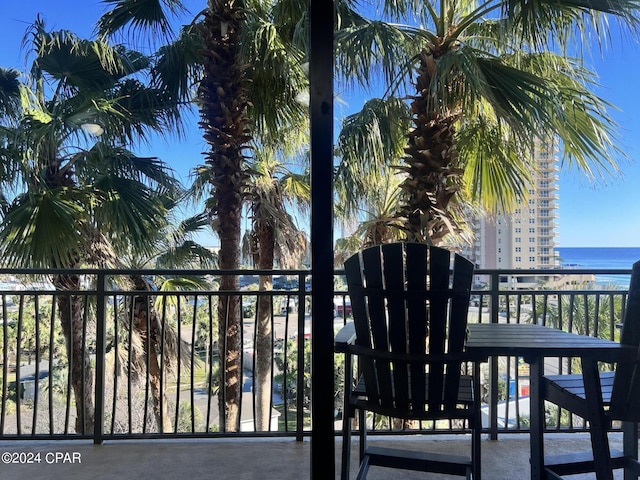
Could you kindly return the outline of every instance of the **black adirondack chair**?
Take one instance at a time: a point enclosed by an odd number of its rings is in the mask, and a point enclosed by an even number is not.
[[[638,347],[640,343],[640,260],[633,267],[628,296],[621,333],[621,344],[628,345],[632,352],[628,361],[618,361],[614,372],[599,372],[598,362],[582,360],[582,374],[544,376],[541,385],[541,401],[547,400],[588,421],[592,447],[592,452],[578,452],[566,455],[545,456],[545,474],[548,479],[561,479],[565,475],[590,472],[595,472],[597,480],[613,480],[613,470],[625,468],[625,480],[640,476],[640,465],[637,459],[638,437],[638,423],[640,419],[640,351]],[[625,434],[624,452],[611,451],[607,434],[615,421],[624,422]]]
[[[464,350],[468,310],[474,267],[467,259],[443,249],[416,243],[394,243],[367,248],[344,262],[354,321],[336,335],[336,351],[345,352],[345,402],[343,420],[342,479],[349,478],[351,442],[351,420],[359,410],[360,460],[358,479],[366,477],[370,465],[452,474],[480,480],[480,442],[481,422],[478,371],[477,365],[467,361]],[[429,439],[424,440],[425,451],[417,452],[367,445],[367,412],[398,419],[421,421],[458,420],[471,431],[470,455],[428,454]],[[357,358],[358,378],[354,383],[352,375],[352,358]],[[465,366],[472,375],[465,374]]]

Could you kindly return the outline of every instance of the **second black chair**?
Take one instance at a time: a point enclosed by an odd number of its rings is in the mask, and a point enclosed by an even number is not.
[[[640,327],[640,262],[636,262],[633,267],[628,296],[623,322],[620,342],[628,347],[628,358],[618,362],[614,372],[601,372],[596,361],[582,359],[582,374],[544,376],[541,385],[541,398],[551,402],[588,421],[592,448],[590,452],[578,452],[567,455],[545,457],[545,475],[547,479],[561,480],[564,475],[591,472],[595,472],[597,480],[613,480],[613,470],[625,468],[625,480],[640,476],[640,464],[637,459],[638,439],[638,424],[640,420]],[[610,450],[608,433],[614,423],[621,422],[626,427],[624,452]]]

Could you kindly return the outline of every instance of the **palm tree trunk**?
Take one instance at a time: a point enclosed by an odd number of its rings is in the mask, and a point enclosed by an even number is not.
[[[219,332],[218,342],[223,364],[220,370],[222,378],[221,389],[219,396],[220,419],[225,423],[219,426],[223,432],[239,431],[240,425],[240,405],[243,379],[242,362],[242,334],[240,299],[237,295],[221,295],[218,304]],[[227,275],[221,278],[220,291],[239,289],[239,283],[236,276]],[[221,268],[225,268],[221,262]]]
[[[144,347],[147,355],[149,368],[149,380],[153,403],[153,412],[156,419],[158,431],[161,433],[173,432],[173,427],[169,416],[167,398],[161,388],[161,371],[156,352],[156,343],[155,339],[150,342],[144,339]]]
[[[158,353],[161,349],[158,340],[162,335],[162,329],[155,309],[148,296],[134,296],[132,308],[135,329],[142,340],[148,368],[148,379],[152,397],[154,416],[156,420],[158,431],[162,433],[172,432],[173,428],[169,415],[167,398],[161,388],[162,373],[158,359]],[[135,290],[151,291],[150,285],[140,275],[131,275]]]
[[[209,0],[205,15],[203,33],[206,48],[204,52],[204,75],[199,88],[201,126],[210,149],[206,157],[206,163],[211,172],[212,194],[215,200],[209,208],[213,228],[220,240],[219,265],[221,269],[238,269],[240,260],[241,216],[243,197],[248,178],[245,166],[244,150],[248,148],[250,134],[247,107],[245,66],[240,57],[240,44],[241,30],[244,23],[244,6],[242,0]],[[218,342],[223,364],[221,370],[219,404],[221,424],[220,431],[238,431],[240,424],[240,406],[242,387],[241,342],[242,328],[240,298],[236,295],[221,295],[218,306],[219,331]],[[239,290],[237,275],[222,275],[220,282],[220,292]]]
[[[409,141],[404,170],[408,173],[408,177],[400,187],[409,195],[406,204],[401,210],[401,215],[405,220],[409,240],[439,244],[447,234],[456,231],[457,227],[449,209],[449,204],[459,187],[463,170],[455,167],[458,156],[456,149],[454,125],[458,118],[460,112],[449,110],[432,92],[432,78],[437,65],[436,52],[423,51],[416,84],[417,93],[411,104],[411,110],[414,127],[407,136]]]
[[[271,388],[273,339],[272,320],[272,296],[260,296],[258,300],[256,326],[256,369],[255,374],[257,389],[256,402],[256,428],[260,431],[269,431],[271,412]],[[270,270],[274,267],[274,236],[273,227],[265,226],[258,231],[260,249],[258,253],[259,257],[258,264],[258,269]],[[271,275],[260,275],[259,280],[259,291],[271,291],[273,287]]]
[[[78,275],[63,274],[55,276],[54,285],[61,294],[57,296],[57,301],[62,330],[66,342],[67,356],[70,366],[71,385],[73,390],[76,408],[76,419],[75,428],[77,433],[86,434],[93,434],[94,430],[95,415],[93,379],[93,371],[86,347],[87,342],[83,312],[83,302],[79,296],[64,294],[65,290],[76,291],[80,289],[80,279]]]

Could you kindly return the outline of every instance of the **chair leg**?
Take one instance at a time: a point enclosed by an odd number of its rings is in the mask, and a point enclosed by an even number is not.
[[[472,476],[473,480],[481,480],[481,444],[480,446],[481,438],[481,422],[474,420],[475,424],[472,428],[472,444],[471,446],[472,450],[471,454],[472,458]]]
[[[472,431],[472,476],[473,480],[481,480],[481,442],[482,420],[480,396],[481,387],[480,382],[480,367],[479,363],[475,363],[473,367],[474,371],[474,388],[476,397],[476,401],[474,403],[474,415],[473,424],[471,425]]]
[[[360,468],[357,475],[356,480],[365,480],[368,473],[369,467],[369,457],[365,457],[361,463]]]
[[[359,425],[358,425],[360,433],[359,452],[359,459],[360,463],[362,463],[366,455],[367,432],[366,431],[366,411],[362,409],[359,409],[358,412]]]
[[[626,459],[624,473],[624,480],[637,480],[638,476],[638,472],[640,469],[640,464],[638,464],[638,422],[623,422],[623,453]],[[634,467],[632,468],[626,465],[630,464]]]
[[[612,464],[611,463],[607,430],[602,419],[597,419],[590,422],[590,432],[595,472],[597,480],[613,480]]]
[[[351,437],[351,427],[352,417],[346,409],[343,412],[342,438],[341,471],[341,480],[349,480],[350,472]]]
[[[365,480],[369,469],[369,461],[370,459],[367,453],[367,442],[366,419],[366,411],[362,409],[358,409],[359,447],[359,469],[355,480]]]
[[[350,472],[351,442],[352,427],[351,423],[355,415],[355,411],[352,402],[353,372],[353,357],[347,353],[345,356],[345,367],[344,390],[342,424],[342,445],[341,480],[349,480]]]
[[[586,398],[591,441],[595,472],[597,480],[613,480],[613,475],[608,436],[608,422],[603,409],[601,388],[597,362],[583,359],[582,363],[585,392],[585,398]]]

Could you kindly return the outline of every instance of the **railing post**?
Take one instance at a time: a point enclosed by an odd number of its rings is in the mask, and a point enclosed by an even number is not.
[[[300,274],[298,278],[298,291],[297,328],[298,334],[296,339],[297,345],[297,376],[296,381],[298,394],[296,400],[296,441],[304,441],[304,394],[305,396],[304,370],[306,367],[305,360],[305,317],[306,313],[305,302],[305,292],[306,288],[304,280],[304,275]]]
[[[94,444],[102,444],[104,432],[104,409],[105,359],[105,350],[106,310],[107,306],[106,297],[106,274],[104,270],[97,273],[96,286],[96,359],[95,386],[95,409],[94,432]]]
[[[497,356],[489,358],[489,396],[488,400],[489,406],[489,438],[492,440],[498,440],[498,361]],[[490,311],[490,319],[491,323],[498,323],[499,317],[499,283],[500,279],[499,272],[492,272],[490,278],[491,278],[490,287],[491,306]]]

